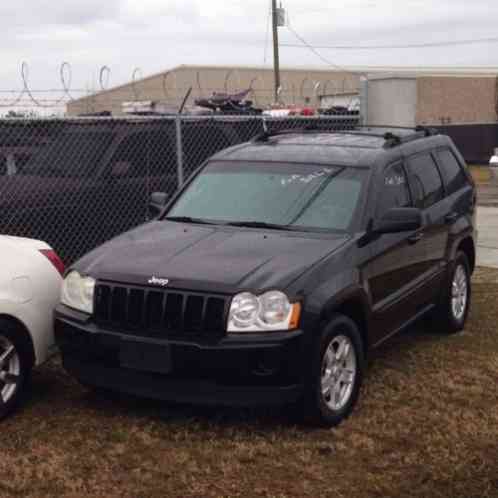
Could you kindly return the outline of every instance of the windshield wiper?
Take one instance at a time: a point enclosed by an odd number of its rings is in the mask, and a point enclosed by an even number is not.
[[[213,225],[217,223],[213,222],[199,218],[195,218],[186,216],[173,216],[171,217],[167,217],[163,219],[167,221],[180,222],[187,223],[206,224]]]
[[[272,229],[286,231],[291,231],[296,229],[289,225],[281,225],[257,221],[248,221],[226,222],[218,222],[205,219],[189,217],[187,216],[173,216],[164,218],[164,220],[169,221],[187,223],[228,226],[239,227],[257,228],[266,229]]]
[[[226,225],[237,227],[259,228],[264,229],[269,229],[282,230],[287,231],[294,230],[294,227],[287,225],[281,225],[263,222],[257,221],[241,221],[237,222],[230,222]]]

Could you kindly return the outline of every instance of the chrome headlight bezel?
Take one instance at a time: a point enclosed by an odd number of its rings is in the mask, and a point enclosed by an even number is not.
[[[288,331],[298,329],[301,307],[300,303],[291,303],[287,295],[281,291],[273,290],[264,293],[258,296],[249,292],[245,292],[235,295],[232,299],[229,314],[227,328],[227,333],[242,333],[276,331]]]
[[[73,309],[92,315],[94,311],[94,297],[96,280],[91,277],[79,275],[81,274],[76,271],[71,271],[65,277],[62,285],[61,294],[61,303]]]

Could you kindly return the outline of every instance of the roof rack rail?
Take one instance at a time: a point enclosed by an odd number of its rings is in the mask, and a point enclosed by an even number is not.
[[[439,132],[436,129],[423,126],[409,127],[379,126],[357,125],[350,129],[337,130],[325,129],[320,126],[309,125],[301,128],[278,130],[268,130],[259,134],[252,139],[252,143],[263,142],[268,142],[271,137],[298,133],[317,132],[343,134],[353,133],[356,135],[368,136],[382,138],[385,140],[384,148],[390,148],[418,139],[435,135]],[[394,132],[397,130],[409,130],[414,133],[401,135]],[[369,133],[363,130],[374,130],[378,128],[380,133]],[[387,129],[390,131],[380,132]]]
[[[384,148],[390,148],[401,144],[402,143],[402,139],[397,135],[391,132],[386,132],[383,136],[385,143]]]
[[[302,133],[311,131],[315,130],[318,131],[318,128],[313,128],[310,126],[302,128],[289,129],[279,130],[268,130],[261,133],[255,136],[251,141],[255,143],[260,142],[268,142],[269,139],[274,136],[285,135],[296,133]]]
[[[401,136],[389,131],[384,134],[385,143],[384,148],[391,148],[409,142],[422,138],[433,136],[439,133],[435,129],[422,126],[417,126],[414,128],[405,128],[403,129],[413,130],[414,133]]]
[[[286,129],[280,130],[267,130],[255,136],[251,141],[254,142],[267,142],[271,137],[283,135],[305,133],[320,132],[324,133],[347,134],[356,131],[361,126],[354,126],[349,129],[335,129],[325,128],[322,126],[317,126],[313,124],[310,124],[303,127]],[[371,136],[374,134],[368,133],[355,133],[360,134],[367,136]],[[376,136],[382,137],[382,135],[378,135]]]
[[[400,130],[423,131],[428,134],[432,135],[438,133],[437,129],[429,127],[423,125],[411,126],[406,126],[384,125],[355,125],[354,128],[357,129],[377,129]]]
[[[417,125],[415,128],[415,131],[420,132],[420,131],[424,132],[426,137],[431,136],[437,135],[439,133],[437,129],[421,125]]]

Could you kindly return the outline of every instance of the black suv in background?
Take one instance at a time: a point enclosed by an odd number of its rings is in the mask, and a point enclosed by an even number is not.
[[[318,421],[335,426],[350,413],[358,397],[368,352],[427,313],[432,313],[441,330],[450,333],[463,329],[470,305],[470,278],[475,266],[475,187],[462,158],[450,139],[426,129],[359,128],[348,132],[299,131],[264,134],[250,142],[226,150],[209,159],[169,203],[162,194],[154,194],[152,206],[161,212],[156,219],[97,248],[70,268],[64,282],[61,304],[56,311],[56,336],[66,370],[86,385],[174,401],[218,404],[297,403]]]

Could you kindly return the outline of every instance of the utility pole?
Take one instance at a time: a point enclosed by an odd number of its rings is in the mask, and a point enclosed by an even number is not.
[[[274,100],[276,104],[279,98],[280,78],[279,50],[279,43],[278,32],[279,22],[277,8],[277,0],[272,0],[272,15],[273,37],[274,59]]]

